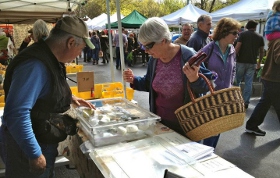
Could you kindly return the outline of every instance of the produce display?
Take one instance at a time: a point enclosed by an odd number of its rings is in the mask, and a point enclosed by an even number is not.
[[[78,117],[80,121],[81,127],[90,140],[94,146],[100,146],[107,145],[120,142],[140,139],[154,134],[154,129],[156,122],[160,120],[160,117],[146,110],[123,98],[111,98],[109,99],[92,100],[91,102],[96,105],[96,110],[83,107],[77,108]]]

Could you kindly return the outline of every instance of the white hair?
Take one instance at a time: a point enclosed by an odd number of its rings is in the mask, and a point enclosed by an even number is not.
[[[49,30],[46,23],[42,19],[38,19],[33,25],[32,31],[33,31],[34,42],[35,40],[36,42],[43,38],[46,38],[49,34]]]
[[[148,18],[141,26],[139,32],[138,39],[142,44],[152,42],[160,42],[164,39],[168,40],[166,41],[171,41],[171,34],[167,24],[166,25],[165,21],[158,17],[151,17],[153,18]]]

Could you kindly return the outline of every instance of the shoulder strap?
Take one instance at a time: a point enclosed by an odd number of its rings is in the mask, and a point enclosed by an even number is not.
[[[208,65],[209,59],[212,54],[214,47],[215,43],[213,40],[211,47],[210,53],[208,54],[206,59],[204,63],[205,67],[208,68]]]

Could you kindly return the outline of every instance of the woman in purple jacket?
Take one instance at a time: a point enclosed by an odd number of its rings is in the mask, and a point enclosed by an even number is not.
[[[221,18],[217,24],[212,37],[213,41],[201,49],[203,51],[208,55],[208,57],[205,62],[206,67],[213,72],[218,73],[218,78],[216,79],[214,84],[215,90],[218,90],[231,87],[234,81],[235,76],[236,62],[236,55],[235,50],[233,44],[238,36],[238,31],[241,27],[241,24],[237,21],[231,18]],[[214,147],[215,148],[219,139],[219,135],[218,135],[203,140],[203,144]]]

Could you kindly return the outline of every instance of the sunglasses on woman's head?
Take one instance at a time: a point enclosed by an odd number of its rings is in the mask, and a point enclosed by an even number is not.
[[[156,42],[152,42],[150,43],[142,46],[146,49],[144,50],[148,50],[152,48],[153,48],[153,47]]]

